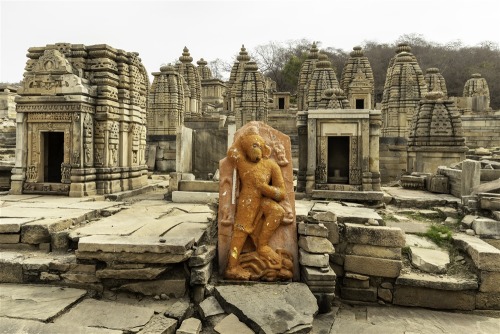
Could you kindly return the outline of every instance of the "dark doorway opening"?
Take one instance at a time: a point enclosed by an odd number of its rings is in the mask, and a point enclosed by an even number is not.
[[[44,152],[44,182],[53,183],[61,183],[62,176],[61,171],[61,165],[64,160],[64,132],[43,132]]]
[[[364,99],[356,99],[356,109],[364,109]]]
[[[278,109],[283,110],[281,109],[285,109],[285,99],[283,98],[279,98],[278,101]]]
[[[346,136],[332,136],[328,138],[328,166],[327,173],[328,183],[343,184],[349,184],[349,172],[350,148],[349,150],[350,142],[350,137]]]

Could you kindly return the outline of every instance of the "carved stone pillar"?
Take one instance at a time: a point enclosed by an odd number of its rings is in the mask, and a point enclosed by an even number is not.
[[[381,181],[379,167],[379,142],[382,119],[380,111],[370,111],[370,130],[369,128],[370,138],[369,169],[372,174],[372,189],[375,191],[381,191]]]
[[[307,112],[305,111],[297,112],[298,143],[299,147],[299,168],[297,184],[297,192],[304,192],[306,187],[307,162],[308,156],[307,118]]]
[[[23,185],[26,175],[25,176],[27,165],[27,147],[28,149],[27,140],[27,123],[26,121],[27,117],[25,113],[16,113],[16,156],[15,165],[12,170],[11,185],[10,194],[22,194]]]

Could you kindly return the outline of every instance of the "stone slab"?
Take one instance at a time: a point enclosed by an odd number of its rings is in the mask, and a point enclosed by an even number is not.
[[[347,271],[371,276],[386,277],[398,277],[402,268],[402,263],[401,261],[386,259],[374,258],[352,255],[346,255],[345,258],[344,269]]]
[[[159,268],[149,267],[150,268],[128,269],[104,269],[96,271],[96,277],[100,279],[139,279],[150,280],[154,279],[167,270],[167,268],[163,267]]]
[[[328,230],[325,225],[321,223],[317,224],[310,224],[302,222],[301,222],[297,224],[298,229],[298,233],[301,235],[310,236],[325,237],[324,238],[328,237]]]
[[[419,236],[411,234],[405,234],[405,246],[410,247],[415,247],[431,249],[441,249],[438,245],[424,237]]]
[[[437,309],[464,310],[474,310],[476,301],[475,298],[475,291],[471,290],[463,290],[459,291],[431,289],[419,287],[400,285],[396,285],[394,295],[393,302],[395,305],[419,307],[423,307]]]
[[[391,221],[387,221],[385,225],[388,227],[400,228],[402,230],[406,233],[425,233],[431,225],[432,224],[428,222],[414,221],[401,221],[397,222]]]
[[[216,297],[225,311],[236,315],[255,332],[268,334],[293,333],[308,333],[312,328],[313,317],[318,312],[318,307],[314,296],[305,284],[299,283],[292,283],[284,285],[274,285],[260,284],[241,286],[243,285],[235,285],[217,286],[214,291]]]
[[[447,272],[447,266],[450,262],[449,255],[448,253],[442,250],[422,248],[410,246],[411,261],[412,265],[421,270],[428,273],[432,273],[439,274]]]
[[[39,219],[37,218],[7,218],[2,216],[0,220],[0,233],[16,233],[20,232],[21,228],[21,226],[25,224],[33,221]]]
[[[214,328],[215,331],[220,334],[232,334],[236,333],[241,334],[255,334],[248,326],[246,326],[243,322],[239,321],[238,317],[231,313],[219,322]]]
[[[191,271],[190,282],[191,285],[206,285],[208,282],[211,276],[212,272],[212,262],[210,262],[202,266],[196,267],[191,267]]]
[[[77,323],[83,326],[92,327],[97,327],[120,330],[130,330],[137,327],[146,325],[154,314],[154,309],[123,304],[90,299],[86,299],[74,307],[65,314],[55,320],[55,324],[65,324],[69,325]]]
[[[394,247],[405,247],[405,234],[398,228],[379,226],[366,226],[354,224],[345,224],[345,235],[346,241],[350,243],[365,244],[377,246]]]
[[[177,320],[165,317],[163,314],[157,314],[150,320],[138,334],[175,334],[175,330],[177,327]]]
[[[0,298],[1,302],[0,313],[0,317],[10,317],[42,321],[47,322],[66,310],[86,294],[86,290],[77,289],[46,286],[6,284],[0,284]]]
[[[314,202],[312,201],[300,200],[296,200],[295,202],[295,206],[296,216],[297,222],[302,221],[304,221],[307,217],[311,209],[314,205]]]
[[[478,285],[477,281],[472,279],[466,279],[450,277],[447,276],[441,277],[433,275],[417,273],[404,273],[399,276],[396,280],[396,285],[401,285],[419,287],[440,290],[460,291],[461,290],[473,290],[477,289]]]
[[[347,222],[363,224],[370,219],[374,219],[380,223],[384,220],[372,209],[360,207],[355,207],[343,206],[342,204],[334,202],[325,203],[321,202],[316,202],[312,209],[314,211],[329,211],[335,214],[338,222],[343,223]]]
[[[160,253],[183,254],[191,248],[194,244],[194,238],[188,235],[171,237],[167,236],[162,237],[163,241],[160,241],[160,237],[148,236],[142,236],[136,237],[132,235],[130,236],[102,235],[94,235],[79,239],[78,249],[82,252],[100,252],[117,253],[121,252],[142,253],[148,252],[151,253]]]
[[[301,249],[299,249],[299,261],[301,265],[305,266],[316,267],[327,268],[329,264],[329,256],[326,254],[315,254],[309,253]]]
[[[99,252],[88,252],[76,251],[75,254],[78,259],[87,260],[98,260],[109,263],[119,262],[120,263],[162,263],[160,264],[179,263],[188,260],[193,252],[191,249],[182,254],[158,253],[137,253],[121,252],[115,253]]]
[[[369,288],[356,288],[345,287],[341,288],[341,298],[343,299],[359,301],[370,302],[375,302],[377,299],[377,289],[373,287]]]
[[[335,252],[335,250],[332,244],[328,239],[324,237],[308,236],[303,236],[303,235],[299,237],[298,244],[300,248],[306,251],[311,253],[322,254],[331,254]]]
[[[316,199],[339,200],[348,200],[371,201],[382,201],[384,196],[384,192],[374,191],[350,191],[316,190],[312,190],[312,198]]]
[[[214,296],[210,296],[204,300],[199,304],[200,310],[200,315],[205,319],[212,316],[218,315],[224,313],[224,311]]]
[[[17,334],[38,333],[45,334],[60,334],[68,332],[68,325],[62,325],[50,323],[43,323],[38,321],[6,318],[2,318],[0,322],[0,333]],[[72,324],[71,327],[71,334],[119,334],[124,333],[120,330],[114,330],[103,328],[83,327]]]
[[[348,244],[345,251],[345,254],[350,255],[366,256],[367,257],[381,258],[397,260],[401,260],[402,251],[400,247],[388,247],[376,246],[360,244]]]
[[[184,320],[179,328],[176,332],[176,334],[199,334],[202,328],[202,324],[200,320],[195,318],[189,318]]]
[[[208,263],[214,258],[216,253],[216,249],[215,245],[203,245],[199,247],[198,247],[189,260],[189,266],[193,267],[196,266],[200,266],[204,265]]]
[[[28,223],[22,225],[21,230],[21,242],[24,243],[30,244],[51,243],[51,233],[52,233],[68,229],[71,227],[74,221],[72,218],[45,218],[43,219]]]
[[[172,191],[172,202],[177,203],[203,203],[201,204],[211,203],[215,201],[219,198],[219,193],[209,192],[201,192],[179,191]]]
[[[183,297],[186,291],[186,279],[178,278],[172,278],[170,279],[166,279],[150,281],[144,281],[133,283],[125,284],[120,287],[119,290],[122,290],[136,293],[140,293],[147,296],[152,296],[164,294],[177,298]]]
[[[324,272],[315,267],[301,266],[303,278],[304,277],[310,281],[333,281],[336,279],[336,275],[334,271],[329,267],[328,266],[328,271]]]
[[[476,295],[476,307],[477,309],[486,310],[500,310],[500,293],[496,292],[478,292]]]
[[[455,234],[452,238],[455,245],[464,251],[467,252],[472,259],[476,267],[481,270],[494,271],[500,271],[500,250],[485,242],[478,238],[471,236],[463,234]]]

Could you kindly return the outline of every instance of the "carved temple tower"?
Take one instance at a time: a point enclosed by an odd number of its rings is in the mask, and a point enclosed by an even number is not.
[[[16,161],[13,171],[11,193],[45,193],[62,194],[77,197],[98,194],[107,194],[137,188],[146,184],[147,172],[145,161],[146,131],[146,103],[149,84],[147,74],[137,53],[127,52],[104,45],[85,46],[80,44],[59,43],[57,44],[30,48],[22,87],[18,90],[17,107],[17,130]]]
[[[447,166],[461,161],[465,159],[465,153],[468,149],[465,145],[465,138],[463,134],[462,125],[460,114],[455,104],[452,100],[448,100],[443,92],[437,88],[426,94],[424,99],[420,103],[420,107],[414,117],[409,135],[408,148],[408,172],[435,173],[438,167],[443,165]]]
[[[350,54],[349,58],[344,66],[342,73],[341,81],[340,85],[347,97],[350,103],[350,105],[356,109],[374,109],[375,98],[374,93],[374,78],[371,66],[361,47],[356,46]]]
[[[231,88],[231,95],[234,99],[233,111],[237,129],[250,121],[261,121],[265,123],[267,122],[268,110],[268,100],[265,79],[258,69],[257,64],[252,61],[244,63],[244,72],[237,78],[235,83]]]
[[[316,43],[313,43],[309,52],[308,57],[303,63],[301,67],[298,80],[297,95],[297,110],[302,111],[307,109],[307,95],[308,97],[307,89],[307,85],[310,80],[315,67],[315,63],[318,61],[319,51],[316,46]]]
[[[244,67],[246,63],[250,61],[250,57],[243,44],[238,56],[231,69],[230,75],[229,79],[226,84],[226,95],[224,101],[224,105],[226,110],[230,113],[234,110],[234,97],[232,94],[232,88],[238,79],[239,80],[244,73]]]
[[[190,91],[189,98],[186,98],[186,104],[185,111],[189,116],[193,116],[201,114],[201,82],[199,74],[197,69],[192,63],[193,59],[190,55],[188,48],[184,47],[183,51],[182,56],[178,57],[180,62],[175,65],[176,71],[183,76],[188,86]],[[185,96],[189,96],[186,93]]]

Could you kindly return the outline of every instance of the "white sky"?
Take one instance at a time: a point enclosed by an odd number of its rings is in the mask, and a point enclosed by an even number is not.
[[[486,40],[500,43],[500,0],[299,0],[260,0],[246,1],[236,0],[214,1],[210,0],[194,1],[104,1],[14,1],[0,0],[0,82],[19,82],[23,77],[27,48],[60,42],[90,45],[103,43],[127,51],[138,51],[149,74],[158,71],[161,64],[172,62],[180,56],[184,45],[188,47],[195,62],[201,58],[209,61],[219,58],[230,61],[244,43],[248,50],[271,41],[284,41],[305,38],[322,42],[321,47],[333,47],[348,50],[366,40],[372,40],[382,43],[393,43],[400,35],[413,33],[422,34],[427,40],[443,44],[460,39],[465,45],[475,45]]]

